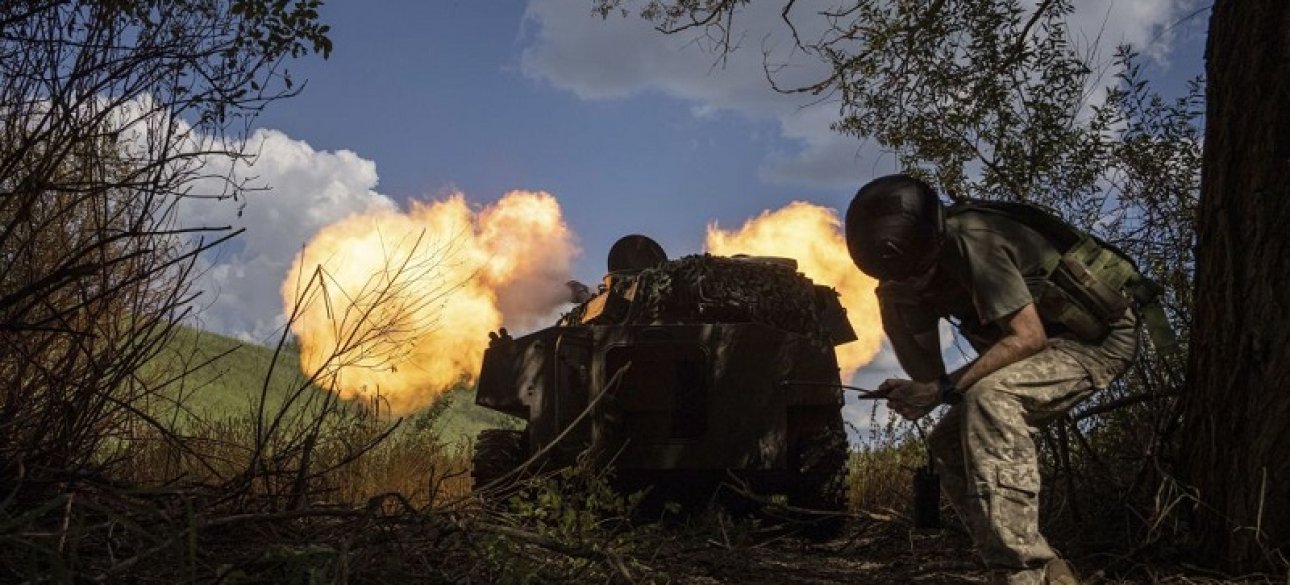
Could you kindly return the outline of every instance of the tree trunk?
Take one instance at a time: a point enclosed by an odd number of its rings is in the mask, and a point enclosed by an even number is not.
[[[1189,368],[1190,391],[1185,399],[1181,451],[1184,479],[1196,488],[1203,504],[1196,517],[1204,553],[1231,570],[1285,568],[1285,559],[1290,557],[1290,248],[1290,53],[1290,3],[1285,0],[1218,0],[1211,19],[1207,51],[1207,123],[1199,223],[1195,309]]]

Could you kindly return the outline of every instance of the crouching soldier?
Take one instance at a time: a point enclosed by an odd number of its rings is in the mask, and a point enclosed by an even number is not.
[[[1123,374],[1134,358],[1138,342],[1136,309],[1154,300],[1154,287],[1120,251],[1075,229],[1036,207],[1014,203],[964,202],[945,208],[929,185],[908,175],[891,175],[862,186],[848,208],[845,227],[849,252],[860,270],[877,279],[883,326],[903,368],[913,380],[889,379],[881,387],[894,411],[911,420],[923,417],[940,404],[952,404],[929,438],[946,493],[999,584],[1079,583],[1068,565],[1056,555],[1038,529],[1039,469],[1032,434]],[[979,353],[977,358],[955,372],[947,374],[942,359],[938,320],[948,319]]]

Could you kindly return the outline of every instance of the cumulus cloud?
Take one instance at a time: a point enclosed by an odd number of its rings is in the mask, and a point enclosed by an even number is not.
[[[194,301],[196,325],[251,341],[267,341],[284,323],[278,288],[290,262],[309,237],[324,226],[359,212],[397,208],[392,200],[374,190],[378,181],[375,164],[350,151],[321,152],[276,130],[257,130],[243,142],[203,134],[147,94],[119,104],[102,97],[82,104],[87,116],[107,107],[107,123],[117,127],[117,147],[129,161],[164,161],[165,181],[175,181],[185,189],[185,197],[180,198],[173,217],[179,229],[190,229],[208,238],[224,234],[196,229],[223,227],[246,230],[239,236],[198,256],[193,288],[202,294]],[[233,185],[244,186],[237,199],[231,199]],[[245,152],[249,157],[230,157],[223,152]]]
[[[775,81],[785,87],[801,86],[820,80],[829,74],[825,64],[796,52],[791,39],[785,36],[778,6],[774,3],[753,3],[739,12],[740,48],[722,58],[712,51],[712,43],[686,34],[662,35],[648,22],[638,18],[611,16],[603,20],[589,14],[586,5],[558,0],[532,0],[527,7],[526,22],[532,25],[532,37],[521,58],[522,71],[529,77],[544,80],[588,100],[619,98],[652,91],[690,103],[695,119],[706,119],[721,111],[733,111],[757,120],[778,120],[782,135],[803,148],[797,152],[774,152],[763,170],[764,179],[775,183],[820,186],[834,186],[854,182],[858,142],[835,135],[828,128],[838,114],[837,103],[813,103],[817,98],[779,94],[769,88],[764,65],[771,63],[777,67]],[[808,38],[823,32],[809,27],[824,25],[819,19],[801,18],[799,33]],[[801,2],[796,9],[803,15],[830,5],[827,1]]]
[[[705,119],[722,110],[737,112],[756,120],[777,120],[781,136],[790,147],[769,151],[759,174],[764,181],[776,184],[831,188],[852,187],[858,177],[894,170],[894,162],[875,147],[832,132],[829,126],[838,116],[837,103],[813,103],[809,97],[776,93],[768,86],[764,64],[786,65],[776,71],[776,81],[786,87],[817,81],[827,72],[824,65],[795,51],[780,16],[781,2],[752,2],[737,14],[740,48],[721,61],[710,51],[712,44],[692,34],[662,35],[643,19],[613,15],[603,20],[591,14],[586,4],[561,0],[530,0],[525,19],[531,32],[521,58],[522,71],[531,78],[544,80],[588,100],[609,99],[654,92],[688,102],[696,119]],[[1073,39],[1084,54],[1107,60],[1117,44],[1129,43],[1156,60],[1166,59],[1173,39],[1168,26],[1195,6],[1197,0],[1089,0],[1075,3],[1075,13],[1070,16]],[[819,36],[823,20],[810,15],[837,5],[837,0],[800,1],[793,8],[799,33],[804,40]],[[1040,0],[1027,0],[1032,11]]]
[[[759,170],[759,178],[766,183],[788,186],[806,186],[820,188],[857,188],[857,177],[872,177],[900,171],[895,157],[881,151],[872,144],[859,142],[854,136],[845,135],[829,130],[830,124],[839,116],[836,107],[825,108],[821,106],[801,109],[779,116],[780,136],[789,140],[794,148],[777,148],[768,153]]]
[[[1137,0],[1130,2],[1115,0],[1086,0],[1076,3],[1075,11],[1069,18],[1073,41],[1082,52],[1097,60],[1108,58],[1119,44],[1129,44],[1144,55],[1161,62],[1167,60],[1175,37],[1173,25],[1177,20],[1193,10],[1201,3],[1197,0]],[[1031,8],[1039,4],[1038,0],[1030,0]]]
[[[788,64],[776,77],[786,84],[802,84],[818,80],[828,69],[812,59],[794,59],[790,40],[773,37],[779,25],[779,9],[767,3],[754,3],[740,13],[740,21],[745,28],[743,47],[719,61],[710,43],[685,34],[661,35],[650,23],[639,18],[611,16],[603,20],[590,14],[585,4],[556,0],[532,0],[526,9],[525,22],[533,25],[531,42],[521,55],[522,72],[533,78],[544,79],[585,99],[621,98],[650,89],[698,104],[756,114],[782,113],[785,99],[768,88],[763,69],[763,50],[770,51],[770,62]],[[791,102],[804,103],[800,98]]]
[[[390,198],[375,191],[378,180],[375,164],[350,151],[317,151],[306,143],[274,130],[258,130],[251,136],[247,147],[258,154],[249,165],[240,163],[233,169],[227,159],[211,159],[206,170],[217,175],[229,175],[249,181],[250,188],[240,201],[201,199],[186,201],[179,219],[187,226],[231,226],[247,230],[232,244],[205,258],[205,269],[195,285],[204,293],[198,302],[202,327],[248,340],[261,342],[269,340],[284,324],[279,287],[292,259],[308,239],[322,227],[356,213],[397,208]]]

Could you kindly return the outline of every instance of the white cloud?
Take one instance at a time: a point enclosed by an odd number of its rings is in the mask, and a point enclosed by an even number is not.
[[[766,78],[765,63],[788,64],[775,72],[776,82],[787,88],[820,81],[829,72],[825,65],[793,51],[792,40],[785,36],[776,3],[754,3],[739,12],[740,48],[719,61],[710,42],[686,34],[662,35],[643,19],[615,15],[603,20],[590,15],[585,4],[560,0],[533,0],[528,7],[525,21],[533,25],[533,37],[521,57],[522,70],[528,77],[545,80],[584,99],[614,99],[652,91],[690,103],[690,113],[698,120],[712,119],[720,110],[733,111],[756,120],[776,120],[780,126],[780,135],[800,145],[800,151],[772,152],[761,170],[764,179],[775,183],[832,187],[854,184],[864,156],[856,155],[861,143],[834,133],[828,128],[839,112],[835,103],[815,103],[818,97],[780,94],[771,89]],[[808,29],[824,22],[803,16],[798,24],[804,39],[823,31]],[[801,2],[795,9],[805,16],[834,2]]]
[[[729,110],[757,119],[773,119],[779,123],[780,136],[795,145],[796,149],[772,151],[763,162],[759,176],[770,183],[831,188],[851,188],[862,177],[894,171],[894,162],[875,147],[832,132],[828,125],[838,117],[836,103],[813,104],[810,97],[775,93],[767,84],[763,52],[769,51],[771,63],[792,63],[776,72],[776,81],[786,88],[819,80],[827,70],[822,63],[795,53],[780,15],[782,2],[757,2],[740,9],[736,21],[739,49],[720,62],[710,50],[711,43],[692,34],[662,35],[641,18],[612,16],[603,20],[591,14],[587,4],[562,0],[530,0],[525,19],[532,31],[521,59],[522,70],[528,77],[545,80],[588,100],[619,98],[652,91],[688,102],[695,119],[710,119],[716,111]],[[1173,36],[1165,29],[1196,5],[1197,0],[1090,0],[1077,2],[1071,20],[1073,37],[1078,46],[1108,60],[1117,44],[1130,43],[1155,60],[1167,58]],[[837,6],[838,0],[820,0],[794,5],[795,24],[804,40],[820,35],[823,20],[812,16],[820,10]],[[1031,11],[1040,0],[1027,0]]]
[[[522,72],[533,78],[544,79],[585,99],[621,98],[652,89],[673,97],[754,115],[772,115],[783,111],[786,98],[768,89],[763,68],[763,49],[772,49],[772,61],[783,61],[790,56],[788,40],[775,41],[773,34],[778,28],[778,10],[766,3],[756,3],[741,12],[740,20],[747,28],[744,46],[720,62],[708,42],[696,41],[693,35],[662,35],[649,22],[633,17],[611,16],[603,20],[591,15],[586,4],[564,0],[532,0],[528,6],[524,21],[535,26],[532,42],[523,52],[521,60]],[[785,84],[804,83],[817,80],[828,70],[813,60],[796,59],[792,67],[781,70],[776,78]],[[786,101],[800,106],[805,100],[793,97]]]
[[[374,163],[350,151],[321,152],[276,130],[257,130],[251,137],[247,148],[259,153],[250,166],[238,165],[235,175],[249,179],[253,190],[243,193],[243,201],[189,200],[181,210],[180,221],[187,226],[229,225],[247,230],[231,245],[206,259],[206,269],[195,284],[204,293],[198,303],[203,309],[199,317],[202,327],[252,341],[267,342],[284,323],[279,287],[292,259],[308,239],[322,227],[352,214],[375,209],[392,209],[397,206],[390,198],[375,191],[378,179]],[[208,166],[213,173],[227,173],[229,162],[225,159],[213,159]]]
[[[779,117],[780,134],[799,147],[794,150],[773,150],[759,169],[759,178],[768,183],[791,186],[801,185],[822,188],[856,188],[863,181],[860,177],[872,177],[900,171],[894,156],[884,155],[873,143],[862,143],[854,137],[829,130],[830,124],[839,117],[837,107],[831,104],[796,110]]]
[[[198,256],[193,290],[202,293],[195,301],[196,321],[200,327],[258,342],[268,341],[284,323],[279,289],[287,267],[300,248],[320,228],[356,212],[396,207],[391,199],[375,191],[377,176],[374,163],[350,151],[320,152],[275,130],[257,130],[242,144],[224,143],[221,138],[204,135],[149,96],[144,95],[112,107],[106,97],[84,104],[87,115],[102,107],[111,107],[109,123],[119,128],[118,145],[124,155],[136,161],[166,161],[164,182],[177,181],[186,190],[171,217],[181,229],[228,227],[246,229],[243,234]],[[245,184],[237,200],[228,199],[233,184]],[[213,230],[198,233],[207,240],[227,234]],[[235,159],[220,152],[245,152],[254,157]]]
[[[1143,54],[1162,62],[1167,59],[1174,37],[1172,24],[1199,4],[1198,0],[1084,0],[1076,3],[1076,10],[1069,18],[1072,40],[1084,51],[1091,51],[1094,58],[1109,59],[1117,45],[1129,44]],[[1039,3],[1035,0],[1031,0],[1032,6]]]

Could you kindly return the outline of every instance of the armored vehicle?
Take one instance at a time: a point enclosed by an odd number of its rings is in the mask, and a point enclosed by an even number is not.
[[[532,457],[531,468],[550,469],[571,464],[581,455],[613,466],[612,479],[621,487],[694,500],[709,497],[721,482],[735,479],[760,494],[785,494],[790,505],[818,510],[839,510],[844,506],[847,445],[841,413],[842,400],[834,346],[856,339],[835,291],[801,276],[791,258],[697,256],[668,260],[659,246],[645,236],[629,236],[616,242],[609,255],[609,271],[595,294],[563,316],[555,326],[512,339],[504,330],[494,334],[484,357],[476,395],[477,404],[520,418],[525,423],[522,430],[484,430],[477,439],[473,470],[476,489],[495,482]]]

